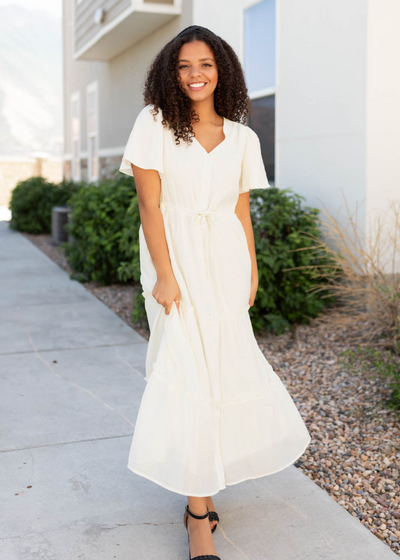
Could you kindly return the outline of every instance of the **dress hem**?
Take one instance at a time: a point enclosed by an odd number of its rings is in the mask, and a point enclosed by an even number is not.
[[[274,471],[263,474],[245,478],[234,482],[228,483],[221,487],[217,490],[210,493],[200,495],[196,493],[179,491],[159,482],[151,477],[142,473],[136,469],[132,468],[128,463],[127,467],[130,471],[149,480],[158,485],[168,490],[181,495],[195,497],[210,497],[216,494],[228,486],[232,486],[248,480],[252,480],[275,474],[285,469],[291,465],[295,462],[302,456],[312,440],[310,434],[308,440],[303,449],[296,457],[284,466]]]

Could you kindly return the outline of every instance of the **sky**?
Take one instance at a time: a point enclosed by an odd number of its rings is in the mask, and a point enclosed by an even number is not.
[[[62,0],[0,0],[0,7],[8,5],[17,5],[25,8],[31,10],[42,10],[51,15],[61,18],[62,8]]]

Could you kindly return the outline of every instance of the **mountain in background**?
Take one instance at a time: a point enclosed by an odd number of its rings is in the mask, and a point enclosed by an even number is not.
[[[62,18],[57,18],[39,10],[27,10],[22,7],[12,5],[0,8],[0,156],[30,155],[36,151],[44,151],[52,155],[61,155],[63,150],[62,45]]]

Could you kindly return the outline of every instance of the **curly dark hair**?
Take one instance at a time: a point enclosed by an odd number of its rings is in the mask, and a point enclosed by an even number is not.
[[[180,77],[177,67],[178,55],[183,44],[199,40],[205,42],[213,52],[218,70],[218,82],[214,92],[214,106],[217,114],[230,120],[244,124],[251,109],[250,101],[242,67],[236,54],[230,45],[210,30],[202,26],[192,25],[183,30],[163,47],[153,60],[148,70],[143,92],[145,105],[154,104],[153,116],[157,115],[160,108],[162,112],[162,124],[174,130],[176,144],[180,144],[179,137],[191,144],[194,134],[191,122],[199,122],[199,117],[193,108],[190,100],[182,90],[179,84]]]

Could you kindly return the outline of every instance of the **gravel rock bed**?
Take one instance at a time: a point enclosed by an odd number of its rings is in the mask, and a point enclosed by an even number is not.
[[[349,335],[355,336],[354,329],[332,327],[330,324],[299,325],[293,332],[278,336],[268,333],[255,336],[266,357],[289,391],[309,429],[312,439],[310,445],[295,465],[324,490],[339,504],[400,556],[400,413],[386,408],[385,401],[390,393],[386,378],[371,376],[356,370],[349,375],[340,360],[342,351],[355,347],[348,344]],[[133,295],[141,286],[114,285],[102,287],[90,282],[83,285],[148,340],[149,334],[146,328],[132,324],[131,317]],[[25,234],[27,238],[66,271],[71,273],[62,250],[52,245],[50,236]]]
[[[287,334],[276,337],[269,335],[257,338],[263,352],[288,389],[308,427],[312,440],[307,450],[294,465],[299,468],[353,516],[400,555],[400,414],[385,407],[385,401],[390,393],[385,379],[377,378],[355,371],[350,374],[345,371],[338,356],[348,347],[346,340],[350,332],[338,329],[334,330],[328,325],[302,325],[297,327],[294,336]]]

